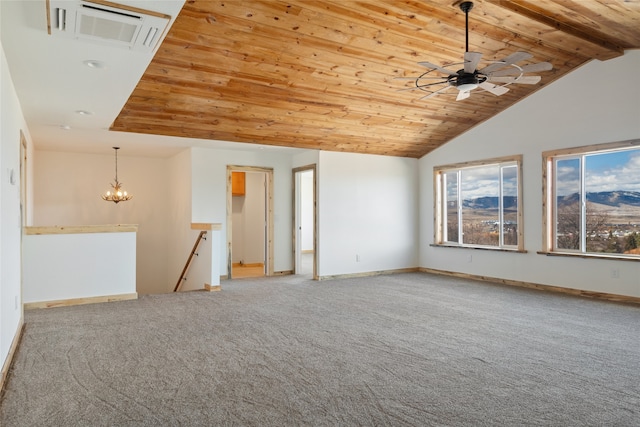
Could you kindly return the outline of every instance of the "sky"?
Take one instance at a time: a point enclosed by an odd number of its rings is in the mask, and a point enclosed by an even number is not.
[[[482,197],[499,197],[499,167],[495,165],[479,167],[469,168],[462,169],[462,197],[467,200]],[[517,167],[503,167],[503,191],[506,196],[517,196]],[[455,186],[449,186],[447,198],[450,199],[455,197],[451,190],[455,191]]]
[[[590,155],[586,156],[586,169],[585,180],[587,192],[622,191],[633,191],[640,192],[640,148],[635,149]],[[472,199],[487,196],[498,197],[498,165],[481,167],[467,168],[462,170],[462,194],[464,199]],[[558,195],[568,195],[580,191],[579,177],[580,163],[578,156],[559,160],[557,175],[558,181]],[[516,167],[504,168],[504,195],[516,195],[517,187]],[[454,195],[450,191],[455,189],[455,185],[448,188],[448,200]]]
[[[586,193],[621,191],[631,191],[640,193],[640,148],[611,152],[605,152],[596,154],[561,157],[556,162],[556,176],[557,196],[569,195],[580,192],[580,171],[583,156],[585,167],[584,180]],[[471,200],[483,197],[499,197],[500,171],[500,165],[489,165],[462,169],[458,172],[446,172],[446,196],[447,202],[457,199],[457,192],[460,191],[463,200]],[[505,196],[517,196],[517,166],[502,167],[503,189]],[[637,216],[638,208],[633,208],[633,211],[615,210],[615,215],[630,216]],[[626,222],[631,219],[625,218]]]
[[[633,191],[640,192],[640,149],[634,149],[615,152],[586,156],[586,163],[585,184],[587,192],[620,191]],[[575,159],[563,159],[558,162],[557,178],[558,186],[558,195],[565,195],[575,193],[579,188],[579,161]]]

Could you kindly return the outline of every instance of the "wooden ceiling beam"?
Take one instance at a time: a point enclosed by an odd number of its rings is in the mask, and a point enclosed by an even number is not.
[[[585,28],[571,21],[558,19],[558,15],[554,15],[544,8],[525,0],[514,0],[510,1],[496,1],[492,3],[539,23],[552,27],[562,32],[600,47],[602,51],[597,59],[604,60],[610,59],[624,55],[624,48],[609,38],[604,34],[592,28]]]

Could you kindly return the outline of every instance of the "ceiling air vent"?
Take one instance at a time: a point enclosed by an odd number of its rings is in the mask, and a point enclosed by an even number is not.
[[[62,36],[118,46],[141,51],[152,51],[157,45],[168,26],[170,16],[162,14],[100,0],[92,1],[78,1],[48,0],[48,19],[49,33],[55,36]]]

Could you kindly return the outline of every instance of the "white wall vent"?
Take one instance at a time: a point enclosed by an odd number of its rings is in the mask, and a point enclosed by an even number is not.
[[[75,38],[118,46],[140,51],[152,51],[156,46],[166,30],[171,17],[167,15],[131,7],[124,6],[102,0],[86,1],[51,0],[47,1],[48,9],[48,28],[51,35]]]

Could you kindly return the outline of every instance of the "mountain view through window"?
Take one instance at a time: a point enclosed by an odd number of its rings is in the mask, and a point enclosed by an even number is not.
[[[440,242],[454,244],[474,246],[515,247],[519,246],[519,216],[518,205],[519,183],[519,159],[492,163],[488,162],[480,165],[449,169],[438,171],[441,186],[439,191],[442,195]]]
[[[560,157],[555,159],[555,249],[584,252],[640,255],[640,149],[622,150]]]

